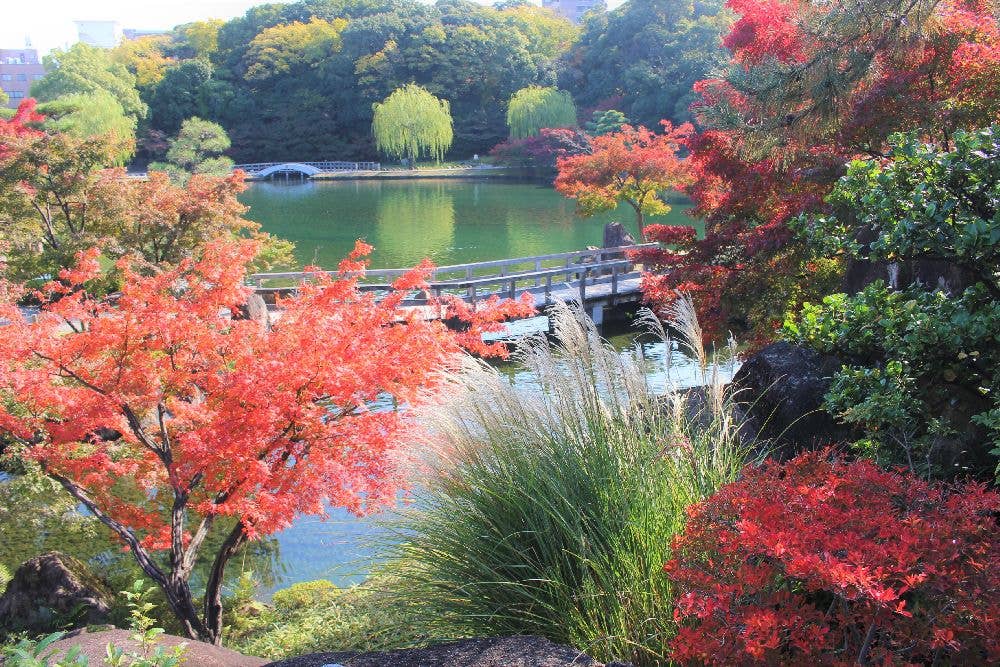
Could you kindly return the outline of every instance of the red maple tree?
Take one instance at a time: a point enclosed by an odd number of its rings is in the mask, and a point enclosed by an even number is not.
[[[824,451],[805,453],[785,464],[773,462],[746,469],[741,478],[689,510],[689,523],[673,545],[674,558],[663,568],[677,587],[677,635],[671,643],[672,658],[683,664],[788,664],[831,665],[996,664],[1000,659],[1000,495],[980,484],[952,485],[932,484],[904,471],[886,472],[868,460],[849,462]]]
[[[687,192],[695,202],[693,214],[706,220],[706,237],[672,246],[653,267],[644,287],[648,300],[660,306],[670,301],[678,287],[699,287],[698,303],[706,330],[742,329],[762,340],[771,337],[785,310],[826,287],[816,274],[823,271],[790,232],[788,223],[802,213],[823,210],[825,198],[851,158],[881,158],[889,136],[895,131],[919,131],[926,139],[946,147],[954,130],[975,128],[1000,121],[1000,28],[991,4],[978,0],[910,1],[878,0],[873,3],[824,4],[797,0],[729,0],[729,5],[739,16],[724,41],[733,54],[727,77],[696,83],[699,100],[692,106],[702,131],[687,141],[694,181]]]
[[[559,158],[556,163],[558,174],[554,184],[558,191],[577,200],[580,213],[586,216],[602,211],[613,210],[621,203],[627,203],[635,212],[638,236],[642,237],[645,215],[665,214],[670,208],[659,196],[669,191],[682,188],[690,182],[690,175],[685,163],[678,155],[678,150],[694,130],[689,123],[674,128],[669,121],[662,121],[664,132],[660,135],[644,127],[623,126],[621,130],[592,138],[590,152]]]
[[[319,272],[280,305],[280,318],[272,325],[224,316],[247,301],[246,266],[259,250],[257,241],[207,243],[197,259],[186,259],[148,275],[149,266],[126,258],[118,262],[123,288],[114,300],[92,298],[86,286],[101,274],[95,249],[33,296],[44,305],[36,316],[27,318],[16,305],[25,288],[5,284],[0,315],[6,321],[0,341],[0,430],[23,445],[25,458],[33,460],[122,540],[145,572],[163,591],[171,608],[191,637],[218,644],[222,629],[221,584],[227,561],[249,540],[286,528],[298,514],[322,514],[327,504],[363,513],[393,501],[399,485],[392,466],[410,428],[404,413],[391,407],[419,402],[421,393],[436,386],[440,371],[455,363],[462,344],[483,354],[503,354],[502,346],[483,344],[481,334],[506,316],[528,313],[530,306],[507,301],[468,315],[472,327],[460,335],[401,306],[405,293],[423,288],[429,264],[404,275],[384,299],[358,289],[369,247],[360,243],[334,278]],[[202,610],[198,611],[189,583],[190,574],[212,528],[227,530],[210,568]]]

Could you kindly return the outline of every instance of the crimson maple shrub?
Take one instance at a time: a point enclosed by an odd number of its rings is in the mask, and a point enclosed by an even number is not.
[[[511,139],[494,146],[490,153],[498,163],[505,165],[555,171],[557,159],[569,156],[588,153],[591,151],[591,136],[574,128],[542,128],[538,134],[519,139]]]
[[[805,453],[784,464],[773,462],[745,469],[743,477],[690,509],[686,532],[674,539],[672,559],[663,567],[677,588],[677,634],[671,645],[673,658],[684,664],[995,664],[1000,658],[1000,495],[980,484],[932,484],[903,471],[885,471],[867,460],[849,461],[825,451]]]
[[[96,249],[81,255],[77,268],[64,270],[35,296],[43,305],[36,317],[28,317],[16,306],[26,289],[6,283],[0,293],[0,317],[5,320],[0,348],[0,432],[20,445],[24,458],[34,462],[123,541],[147,576],[162,589],[170,607],[190,637],[218,643],[222,629],[221,587],[226,564],[247,541],[282,530],[299,514],[323,514],[327,504],[360,513],[393,501],[399,485],[393,464],[412,428],[403,414],[385,406],[414,404],[440,381],[440,371],[452,367],[462,346],[484,353],[503,352],[482,342],[481,334],[503,316],[532,310],[512,301],[464,315],[471,327],[460,334],[399,308],[405,293],[425,286],[428,264],[397,279],[393,292],[381,299],[357,288],[368,247],[360,243],[335,276],[318,273],[281,304],[280,319],[272,326],[222,316],[247,301],[246,266],[259,250],[259,242],[208,242],[202,254],[145,276],[146,263],[130,258],[121,260],[122,289],[115,301],[95,298],[87,288],[101,273]],[[198,556],[204,552],[213,561],[199,606],[189,584]],[[210,553],[210,530],[223,524],[234,525]]]

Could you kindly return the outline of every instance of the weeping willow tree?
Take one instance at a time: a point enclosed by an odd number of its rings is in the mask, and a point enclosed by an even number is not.
[[[415,84],[408,84],[395,90],[381,103],[373,104],[374,117],[372,126],[377,149],[393,157],[408,159],[411,168],[419,156],[426,155],[440,162],[445,152],[450,148],[453,138],[452,118],[448,101],[439,99],[423,88]]]
[[[576,127],[577,121],[577,111],[571,96],[568,92],[552,87],[531,86],[518,90],[512,97],[508,106],[507,119],[511,139],[519,139],[536,135],[544,128]]]

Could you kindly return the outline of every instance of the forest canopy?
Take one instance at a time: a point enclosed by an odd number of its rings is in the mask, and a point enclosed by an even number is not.
[[[184,120],[195,116],[221,125],[233,141],[229,154],[238,162],[298,159],[375,159],[378,154],[372,134],[373,106],[404,85],[415,84],[448,103],[455,123],[450,155],[462,159],[484,153],[508,137],[507,117],[510,100],[519,89],[557,87],[570,95],[583,119],[610,108],[620,109],[631,119],[654,127],[662,117],[687,121],[692,85],[722,61],[721,35],[731,20],[717,0],[692,4],[675,0],[628,2],[608,14],[594,13],[579,27],[554,12],[523,1],[503,2],[492,7],[465,0],[439,0],[432,5],[415,0],[302,0],[285,4],[264,4],[252,7],[244,15],[228,21],[211,20],[176,26],[170,34],[127,41],[107,53],[80,45],[54,55],[55,71],[35,86],[44,101],[69,92],[106,91],[115,97],[128,116],[138,120],[139,158],[162,160],[166,137],[175,136]]]

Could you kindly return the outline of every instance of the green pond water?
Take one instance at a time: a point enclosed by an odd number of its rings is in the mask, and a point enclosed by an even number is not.
[[[263,230],[296,242],[298,261],[332,269],[360,237],[374,245],[372,268],[396,268],[414,265],[426,256],[439,265],[571,251],[601,244],[604,224],[620,220],[634,235],[634,216],[628,208],[582,220],[574,214],[574,204],[543,184],[516,181],[433,179],[429,180],[309,182],[288,185],[273,183],[253,184],[240,198],[251,208],[247,216],[262,224]],[[381,532],[373,519],[358,519],[332,508],[328,519],[304,517],[270,539],[255,543],[248,553],[237,558],[228,574],[237,576],[241,568],[251,568],[260,580],[262,597],[298,581],[327,578],[341,585],[361,580],[379,554],[373,543]],[[50,487],[26,493],[0,483],[0,565],[11,567],[50,548],[68,551],[123,579],[130,570],[129,559],[108,540],[103,527],[77,514],[69,502],[51,500],[60,492]],[[663,343],[642,343],[654,384],[664,384],[663,364],[669,354],[674,382],[689,385],[698,383],[697,365],[676,349],[667,349]],[[648,220],[666,224],[692,224],[684,212],[690,205],[678,197],[670,214]],[[610,340],[621,349],[634,344],[634,332],[608,332]],[[516,385],[530,385],[533,379],[509,365],[500,367]]]
[[[375,247],[371,257],[371,268],[403,268],[429,257],[437,266],[581,250],[590,245],[601,245],[605,223],[618,220],[636,237],[634,214],[628,206],[584,220],[575,214],[575,202],[565,198],[546,184],[498,179],[423,179],[419,180],[308,181],[299,184],[255,183],[240,198],[250,209],[247,217],[262,224],[263,230],[296,243],[299,262],[332,269],[352,248],[359,237]],[[695,222],[684,213],[691,205],[678,195],[668,215],[649,218],[649,222],[684,225]]]

